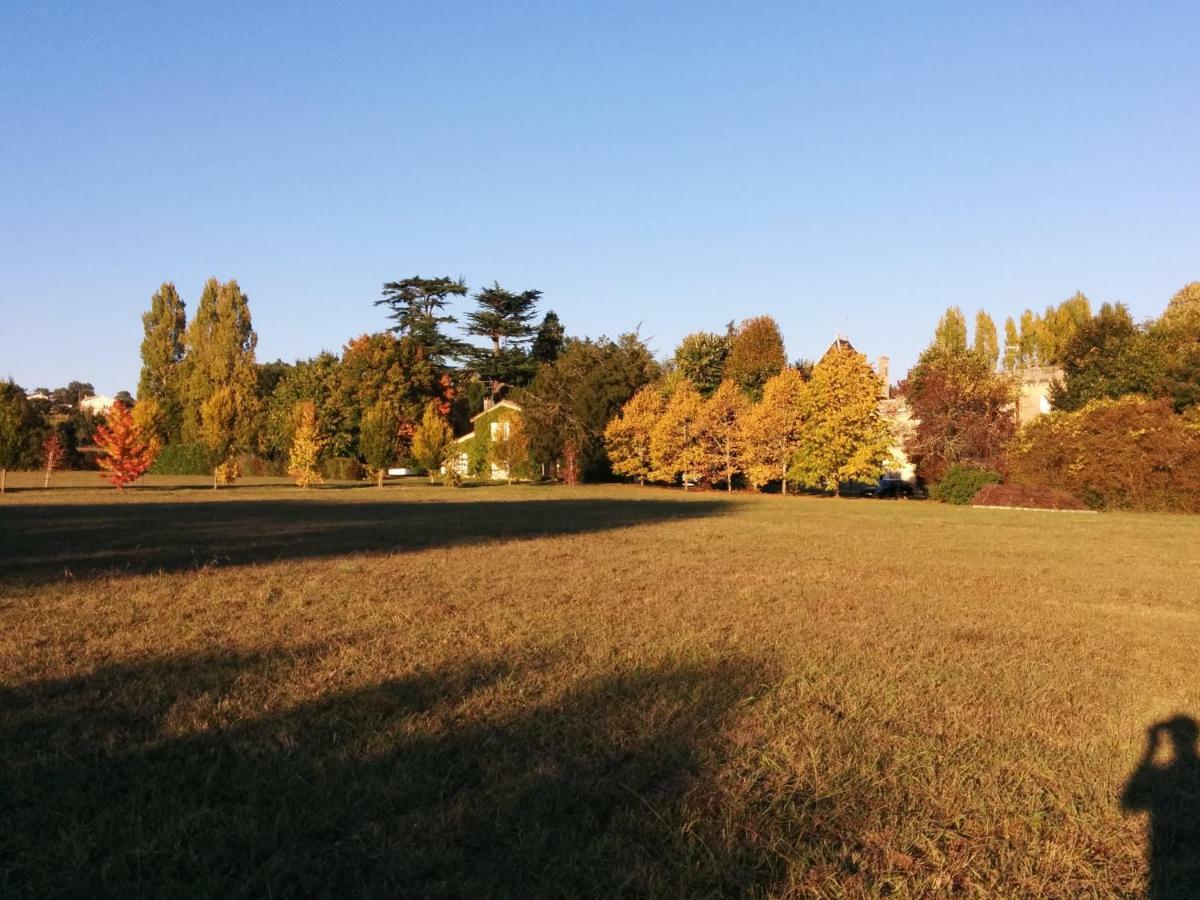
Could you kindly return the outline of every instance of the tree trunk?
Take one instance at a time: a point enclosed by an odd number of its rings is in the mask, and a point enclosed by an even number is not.
[[[45,472],[44,482],[43,489],[48,489],[49,482],[51,473],[51,470],[48,466]]]
[[[785,460],[782,467],[781,492],[781,496],[787,496],[787,464]]]
[[[383,485],[385,472],[386,469],[380,468],[377,473],[377,487],[382,489]]]
[[[218,485],[218,477],[217,470],[218,469],[214,468],[213,481],[213,489],[217,491]]]
[[[4,493],[6,490],[6,482],[7,470],[8,469],[4,468],[0,470],[0,493]]]

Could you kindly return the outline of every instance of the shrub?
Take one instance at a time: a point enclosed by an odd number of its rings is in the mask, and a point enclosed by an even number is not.
[[[150,474],[167,475],[207,475],[212,473],[212,462],[207,448],[202,443],[184,443],[182,444],[168,444],[161,449],[150,470]]]
[[[1050,487],[1080,498],[1091,508],[1200,512],[1200,412],[1176,413],[1170,400],[1129,396],[1114,400],[1095,400],[1076,412],[1056,412],[1032,421],[1019,433],[1010,453],[1012,483]]]
[[[1001,480],[1001,476],[998,472],[966,464],[955,464],[948,469],[942,479],[930,492],[931,498],[943,502],[958,505],[967,505],[984,486],[998,484]]]
[[[235,461],[241,474],[245,476],[259,477],[276,474],[273,470],[278,468],[255,454],[249,453],[242,453],[235,456]]]
[[[327,481],[354,481],[361,480],[364,476],[364,470],[362,465],[355,457],[330,457],[321,462],[321,474]]]
[[[1043,486],[1016,485],[1010,484],[991,484],[982,487],[971,502],[975,506],[995,506],[1058,510],[1087,510],[1086,505],[1072,495]]]

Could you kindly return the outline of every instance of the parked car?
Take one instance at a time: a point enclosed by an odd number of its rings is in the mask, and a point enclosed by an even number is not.
[[[911,483],[902,479],[885,477],[880,479],[877,485],[865,491],[865,496],[881,499],[922,499],[926,498],[926,493],[920,485]]]

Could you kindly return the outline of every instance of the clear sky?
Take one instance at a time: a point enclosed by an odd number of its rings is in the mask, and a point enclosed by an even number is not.
[[[818,356],[840,328],[868,355],[891,354],[896,378],[912,363],[947,304],[1003,315],[1054,303],[1082,288],[1094,301],[1123,300],[1139,318],[1158,313],[1174,291],[1200,273],[1200,3],[595,3],[363,4],[269,3],[7,3],[0,10],[0,370],[28,388],[85,380],[107,393],[136,386],[141,314],[161,280],[174,280],[192,311],[206,276],[236,277],[250,298],[261,360],[305,357],[387,324],[373,302],[383,281],[411,275],[462,275],[473,288],[495,279],[512,289],[540,288],[571,334],[612,335],[638,327],[663,356],[684,333],[767,312],[781,322],[790,358]]]

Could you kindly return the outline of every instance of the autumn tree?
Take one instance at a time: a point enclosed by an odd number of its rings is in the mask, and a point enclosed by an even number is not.
[[[637,392],[622,408],[620,414],[611,420],[605,430],[604,443],[614,474],[634,479],[639,483],[644,483],[652,474],[651,438],[656,425],[665,408],[665,402],[659,390],[653,386],[646,386]]]
[[[515,478],[528,478],[530,474],[530,442],[521,416],[509,410],[505,410],[496,420],[497,428],[491,446],[491,456],[494,462],[505,470],[508,483],[512,484]]]
[[[725,482],[727,491],[731,493],[734,476],[743,470],[743,420],[750,405],[741,385],[726,380],[703,405],[696,426],[700,480],[710,483]]]
[[[814,368],[812,377],[807,386],[811,404],[810,413],[803,427],[797,454],[789,473],[794,479],[805,485],[829,489],[839,494],[842,486],[851,481],[875,479],[883,472],[883,461],[887,458],[891,444],[890,430],[876,407],[883,388],[880,380],[863,355],[836,343]]]
[[[245,395],[234,386],[226,386],[220,388],[205,400],[200,410],[200,442],[207,448],[214,463],[213,489],[222,484],[232,484],[240,475],[240,468],[235,457],[238,444],[238,424],[247,416],[247,411],[241,405]]]
[[[931,348],[946,354],[956,354],[965,353],[968,348],[968,337],[966,319],[961,309],[957,305],[947,309],[937,324]]]
[[[172,282],[164,282],[151,298],[150,309],[142,315],[144,335],[141,345],[142,366],[137,389],[138,406],[153,404],[138,418],[138,424],[163,443],[180,439],[184,412],[181,394],[181,363],[183,359],[186,322],[185,305]]]
[[[746,478],[751,485],[760,489],[773,480],[780,479],[782,495],[787,493],[788,470],[799,449],[810,405],[805,379],[798,370],[789,367],[767,381],[764,387],[762,400],[747,410],[742,422],[742,441]]]
[[[339,358],[332,353],[323,352],[314,357],[297,361],[293,364],[271,364],[271,369],[260,367],[260,384],[265,401],[262,423],[262,447],[267,454],[276,459],[284,458],[290,449],[297,420],[294,414],[298,403],[313,402],[318,430],[327,454],[336,457],[351,456],[355,451],[355,428],[359,419],[359,410],[348,405],[341,393],[343,382]],[[272,377],[273,385],[263,376],[273,369]]]
[[[145,434],[133,420],[128,409],[121,402],[117,402],[107,411],[107,424],[97,427],[94,436],[95,445],[103,452],[97,459],[97,464],[108,473],[108,479],[119,491],[145,474],[153,463],[159,448],[157,440],[152,436]]]
[[[420,466],[427,470],[431,483],[445,463],[454,443],[454,435],[449,425],[434,404],[430,404],[424,412],[420,423],[413,437],[412,444],[413,457]]]
[[[699,425],[704,406],[704,399],[694,385],[687,379],[680,379],[676,385],[651,433],[650,444],[651,467],[649,477],[653,481],[672,484],[682,477],[685,485],[698,479],[702,464],[702,451],[699,444]]]
[[[501,391],[506,385],[525,384],[532,376],[533,365],[528,352],[528,346],[534,337],[533,322],[541,292],[535,289],[514,294],[493,281],[493,285],[475,294],[476,308],[466,315],[466,330],[469,335],[487,338],[491,343],[491,347],[471,349],[470,357],[474,371],[489,383],[493,402],[499,400]]]
[[[412,277],[383,284],[382,298],[374,304],[390,308],[389,318],[393,320],[392,332],[411,341],[440,374],[451,360],[461,356],[469,350],[465,343],[445,333],[444,328],[457,322],[456,318],[445,311],[451,297],[464,297],[468,291],[465,281],[448,277],[433,278]]]
[[[57,433],[51,432],[42,443],[42,462],[44,474],[44,489],[48,488],[52,473],[61,467],[65,457],[66,449]]]
[[[314,484],[319,484],[323,481],[318,467],[319,459],[324,444],[318,426],[315,404],[311,400],[298,403],[295,410],[296,423],[289,455],[288,474],[295,479],[297,485],[305,489]]]
[[[187,442],[204,442],[214,453],[218,466],[228,464],[235,451],[253,449],[257,443],[259,422],[258,374],[255,359],[257,336],[252,327],[248,299],[234,280],[223,283],[211,278],[206,284],[185,337],[185,354],[183,362],[184,402],[183,438]],[[219,426],[228,433],[217,437],[213,429]]]
[[[397,451],[400,456],[408,456],[413,433],[427,405],[436,401],[443,416],[448,412],[454,396],[453,385],[446,372],[440,372],[422,345],[407,335],[398,338],[391,334],[378,333],[356,337],[345,345],[338,374],[338,389],[335,402],[342,410],[345,417],[344,427],[358,434],[362,415],[379,402],[387,403],[398,421],[397,434]]]
[[[8,470],[17,468],[25,458],[31,444],[36,448],[37,417],[23,390],[11,380],[0,382],[0,494],[5,491]]]
[[[685,336],[675,350],[672,359],[674,369],[691,382],[704,398],[712,395],[723,380],[726,361],[729,355],[732,336],[696,331]]]
[[[905,452],[914,462],[921,477],[937,482],[953,464],[964,463],[994,470],[1005,470],[1004,452],[1016,426],[1011,408],[1016,394],[1009,376],[1000,374],[976,353],[949,354],[930,352],[923,355],[901,387],[911,409],[915,426],[905,440]]]
[[[1200,317],[1200,281],[1193,281],[1183,286],[1168,302],[1163,318],[1169,319],[1180,317]]]
[[[787,362],[783,339],[777,323],[769,316],[759,316],[742,321],[733,336],[724,370],[724,378],[733,382],[754,399],[761,397],[763,385],[769,379],[786,367]]]
[[[1020,336],[1014,319],[1010,316],[1005,320],[1005,340],[1003,354],[1002,368],[1007,372],[1013,372],[1021,365],[1021,345]]]
[[[984,310],[979,310],[976,315],[975,323],[973,349],[975,353],[990,368],[994,370],[998,364],[1000,352],[996,325],[990,315]]]

